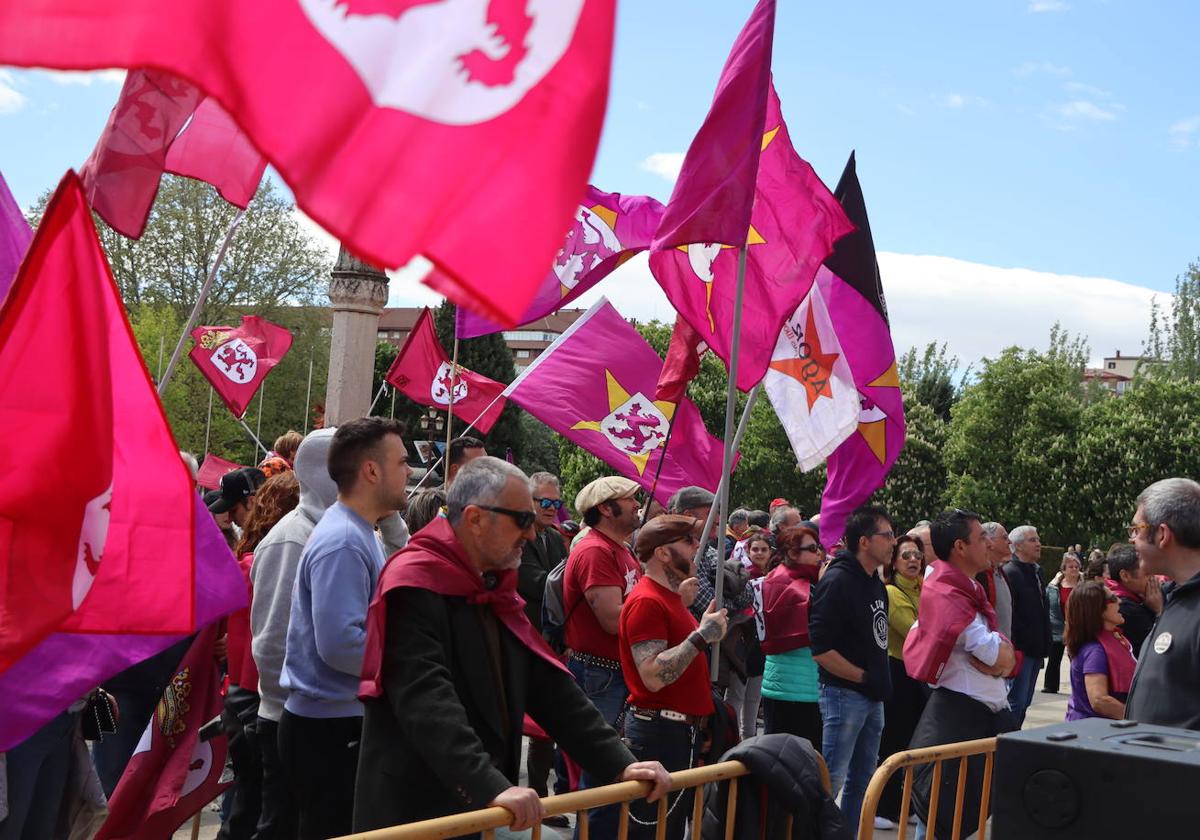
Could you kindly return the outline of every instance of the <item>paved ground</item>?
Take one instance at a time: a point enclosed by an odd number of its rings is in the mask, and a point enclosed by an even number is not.
[[[1053,695],[1043,693],[1039,690],[1034,697],[1033,703],[1028,711],[1024,727],[1026,729],[1061,723],[1065,717],[1067,695],[1062,693]],[[201,817],[199,840],[215,840],[219,827],[219,815],[207,807]],[[570,837],[570,830],[559,832],[553,829],[545,828],[541,836],[547,840]],[[190,822],[174,834],[173,840],[189,840],[192,836],[192,823]],[[897,831],[878,831],[878,836],[886,838],[897,836]],[[914,832],[910,831],[907,836],[911,838]],[[511,837],[521,837],[519,833]]]

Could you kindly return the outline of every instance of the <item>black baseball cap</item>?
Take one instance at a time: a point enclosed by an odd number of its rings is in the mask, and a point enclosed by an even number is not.
[[[227,513],[234,505],[251,497],[266,480],[265,472],[255,467],[244,467],[227,473],[221,478],[220,489],[220,497],[208,505],[209,511],[214,514]]]

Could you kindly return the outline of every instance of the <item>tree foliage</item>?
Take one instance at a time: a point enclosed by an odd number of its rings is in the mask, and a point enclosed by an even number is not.
[[[1200,263],[1191,263],[1186,272],[1177,278],[1175,292],[1169,313],[1162,312],[1155,299],[1152,303],[1149,337],[1146,346],[1147,354],[1159,362],[1141,373],[1151,373],[1156,376],[1190,382],[1200,381]]]
[[[916,347],[908,349],[897,361],[897,367],[905,395],[911,400],[929,407],[944,422],[949,422],[952,408],[961,393],[954,379],[966,380],[971,372],[969,366],[959,377],[960,358],[948,355],[947,343],[930,342],[919,355]]]

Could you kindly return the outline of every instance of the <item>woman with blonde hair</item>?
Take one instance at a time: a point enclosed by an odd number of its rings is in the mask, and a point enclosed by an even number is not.
[[[1064,648],[1063,638],[1067,603],[1072,591],[1082,580],[1082,570],[1079,558],[1074,552],[1066,552],[1063,556],[1059,571],[1046,587],[1047,602],[1051,627],[1052,643],[1043,680],[1043,693],[1057,694],[1059,689],[1061,664]]]

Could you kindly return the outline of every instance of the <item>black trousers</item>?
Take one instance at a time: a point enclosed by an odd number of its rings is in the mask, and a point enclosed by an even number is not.
[[[819,753],[822,747],[823,727],[818,703],[787,701],[764,697],[763,702],[764,726],[764,734],[774,734],[778,733],[795,735],[809,740],[815,750]]]
[[[256,723],[256,740],[262,772],[261,805],[255,840],[296,840],[298,834],[297,809],[279,752],[278,741],[279,723],[258,716]]]
[[[1052,641],[1050,650],[1043,676],[1043,691],[1057,694],[1060,686],[1060,674],[1065,644],[1061,641]]]
[[[262,770],[256,738],[256,727],[259,698],[258,693],[231,685],[225,700],[221,718],[222,728],[227,737],[229,755],[235,775],[235,781],[232,789],[233,801],[228,817],[221,826],[216,840],[252,840],[260,816]]]
[[[926,705],[929,689],[923,684],[908,676],[903,661],[889,657],[889,666],[893,690],[891,699],[885,703],[885,721],[880,743],[879,756],[881,762],[892,755],[907,749]],[[902,801],[904,772],[900,771],[893,774],[882,794],[877,811],[878,815],[895,821],[899,819]]]
[[[526,765],[529,785],[541,797],[548,796],[548,780],[550,771],[555,763],[555,744],[552,740],[529,737]]]
[[[322,840],[352,833],[353,801],[363,717],[329,718],[310,718],[292,714],[285,709],[279,725],[279,752],[297,805],[300,840]]]
[[[692,765],[695,748],[695,730],[688,724],[657,719],[649,721],[643,720],[630,711],[625,717],[625,737],[630,750],[638,761],[658,761],[670,772],[687,769]],[[659,803],[650,804],[641,799],[631,803],[628,837],[632,840],[647,840],[656,836]],[[693,789],[668,794],[669,813],[665,837],[669,840],[682,840],[686,821],[692,812]]]

